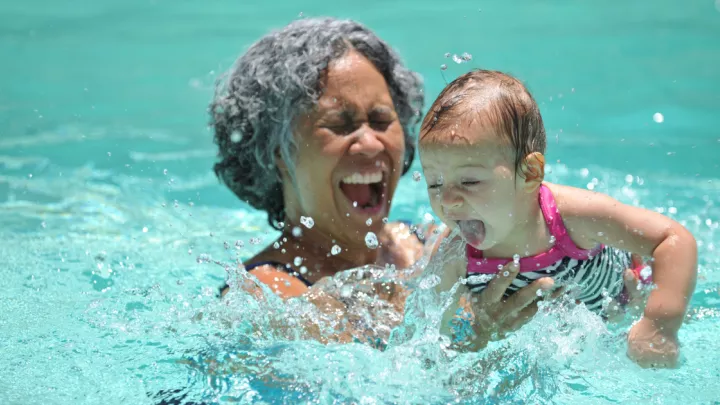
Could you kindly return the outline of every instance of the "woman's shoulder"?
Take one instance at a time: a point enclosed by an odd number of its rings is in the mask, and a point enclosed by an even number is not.
[[[261,283],[266,285],[272,291],[283,298],[287,298],[299,296],[303,294],[307,291],[308,287],[307,283],[289,273],[286,265],[276,258],[267,255],[262,252],[257,255],[243,262],[242,267]],[[226,285],[221,292],[223,296],[227,293],[228,289]]]

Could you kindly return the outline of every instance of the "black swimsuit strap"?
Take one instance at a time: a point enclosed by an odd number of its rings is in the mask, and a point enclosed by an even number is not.
[[[302,282],[308,287],[312,286],[312,282],[303,277],[300,273],[292,269],[290,265],[274,261],[264,261],[250,264],[245,266],[245,271],[250,272],[254,269],[261,266],[269,265],[282,270],[292,276],[296,278]],[[229,286],[225,282],[220,288],[220,297],[223,291]]]

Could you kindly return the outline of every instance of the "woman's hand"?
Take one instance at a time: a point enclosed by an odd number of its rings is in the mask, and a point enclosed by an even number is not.
[[[546,276],[519,290],[508,298],[504,298],[504,293],[518,274],[520,269],[518,264],[511,262],[503,267],[496,276],[480,294],[472,293],[465,296],[460,306],[471,311],[470,320],[474,335],[469,344],[473,350],[478,350],[484,348],[488,342],[501,339],[508,333],[518,329],[530,320],[538,310],[537,301],[540,297],[538,291],[550,291],[554,285],[554,281]],[[553,298],[559,296],[563,290],[561,289],[553,293]]]
[[[637,274],[632,269],[626,269],[623,276],[624,282],[624,294],[626,294],[626,299],[623,304],[615,298],[608,307],[606,314],[608,322],[619,323],[627,319],[626,316],[636,317],[642,314],[649,295],[650,288],[644,288]]]

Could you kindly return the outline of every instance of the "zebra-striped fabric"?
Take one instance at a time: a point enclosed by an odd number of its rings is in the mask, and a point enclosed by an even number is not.
[[[631,268],[632,262],[630,253],[612,247],[604,246],[596,255],[588,259],[581,260],[565,257],[546,267],[539,270],[519,273],[511,285],[505,293],[506,297],[536,280],[543,277],[551,277],[557,285],[562,285],[578,288],[577,300],[583,302],[590,311],[599,312],[603,311],[604,303],[619,296],[623,289],[623,273],[626,269]],[[467,287],[473,292],[481,292],[487,285],[488,277],[474,273],[468,273]]]

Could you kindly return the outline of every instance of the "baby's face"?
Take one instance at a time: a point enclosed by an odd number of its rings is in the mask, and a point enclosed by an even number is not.
[[[507,144],[498,136],[492,133],[476,134],[460,142],[448,140],[447,144],[439,141],[437,136],[431,142],[420,142],[420,157],[426,180],[432,208],[441,220],[452,228],[459,228],[465,241],[477,249],[486,250],[506,240],[515,226],[516,220],[515,216],[516,208],[524,205],[526,196],[521,187],[517,187],[513,160]]]

